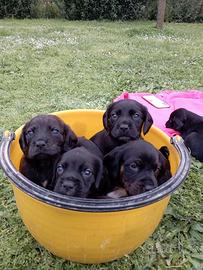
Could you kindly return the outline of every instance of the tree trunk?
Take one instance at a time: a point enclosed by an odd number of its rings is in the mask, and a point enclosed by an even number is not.
[[[165,11],[166,7],[166,0],[158,0],[158,7],[157,16],[157,20],[156,27],[160,29],[162,29],[164,24]]]

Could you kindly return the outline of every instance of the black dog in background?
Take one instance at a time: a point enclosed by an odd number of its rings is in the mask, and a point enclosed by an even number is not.
[[[180,132],[180,134],[184,140],[185,145],[191,150],[191,155],[195,157],[199,161],[203,162],[203,117],[200,116],[194,113],[183,108],[179,108],[171,113],[169,119],[166,123],[166,128],[171,128],[179,132]]]
[[[20,167],[20,172],[33,182],[39,185],[44,187],[48,187],[52,180],[53,174],[53,168],[57,159],[62,153],[71,149],[76,146],[78,141],[77,137],[68,125],[67,125],[58,117],[54,115],[38,115],[25,124],[22,130],[22,132],[19,140],[20,146],[24,154],[21,160]]]
[[[109,178],[112,182],[112,189],[119,187],[125,188],[127,195],[136,195],[153,189],[167,181],[171,176],[170,168],[170,164],[168,158],[167,147],[162,147],[160,151],[156,149],[153,145],[145,141],[140,139],[141,140],[132,141],[121,146],[114,148],[110,153],[105,156],[104,161],[105,166],[108,168]],[[162,150],[164,153],[162,155]]]
[[[146,107],[141,104],[137,101],[128,99],[129,100],[121,100],[113,103],[109,105],[105,113],[104,112],[103,120],[104,130],[97,133],[90,139],[98,146],[104,155],[106,154],[116,147],[132,140],[136,140],[140,138],[142,130],[144,135],[148,132],[150,128],[153,123],[153,120]]]
[[[77,147],[63,154],[58,161],[55,167],[55,176],[53,180],[54,184],[53,191],[64,195],[84,198],[95,197],[100,185],[103,178],[103,162],[101,158],[95,153],[95,149],[88,143],[85,148],[84,146]],[[88,147],[90,151],[87,150]]]

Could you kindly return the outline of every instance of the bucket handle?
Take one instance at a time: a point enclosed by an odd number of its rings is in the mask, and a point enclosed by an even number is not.
[[[184,146],[187,150],[190,156],[191,154],[191,149],[187,147],[184,143],[184,139],[179,135],[174,135],[170,138],[170,142],[173,146],[174,144],[174,146],[179,152],[179,153],[183,152],[180,150],[182,150],[181,146]]]
[[[1,159],[3,159],[5,151],[3,150],[5,149],[9,149],[11,147],[9,147],[12,141],[15,140],[16,134],[15,136],[15,132],[6,130],[6,131],[3,132],[3,134],[2,138],[0,142],[0,150],[2,158],[0,158],[0,168],[2,168]]]
[[[15,140],[16,135],[15,137],[15,132],[6,130],[5,132],[4,130],[3,136],[1,142],[6,141],[12,142],[10,141],[14,140]]]

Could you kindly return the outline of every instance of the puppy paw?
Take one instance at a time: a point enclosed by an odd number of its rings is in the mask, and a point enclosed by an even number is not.
[[[115,198],[115,199],[128,196],[127,191],[123,188],[117,188],[111,192],[107,193],[107,197],[111,198]]]

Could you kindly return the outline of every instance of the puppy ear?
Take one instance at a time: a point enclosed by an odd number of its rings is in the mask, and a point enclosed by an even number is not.
[[[106,110],[103,116],[103,125],[106,130],[108,130],[108,121],[107,116],[108,118],[107,114],[108,114]]]
[[[181,131],[183,128],[185,124],[185,119],[184,118],[182,119],[175,118],[174,121],[175,124],[173,128],[178,131]]]
[[[108,106],[103,116],[103,124],[104,128],[108,131],[109,130],[108,125],[108,119],[109,113],[114,103],[112,103],[109,105]]]
[[[145,135],[149,130],[153,123],[153,121],[152,117],[148,111],[147,108],[145,114],[145,119],[143,125],[143,134]]]
[[[25,134],[26,128],[26,126],[24,126],[24,128],[22,130],[19,140],[19,142],[21,149],[23,152],[25,154],[27,150],[28,145],[27,142]]]
[[[53,191],[56,185],[56,171],[57,165],[60,159],[60,157],[58,157],[54,162],[52,169],[53,170],[52,177],[51,181],[48,183],[47,189],[51,190]]]
[[[71,129],[68,125],[64,125],[64,137],[65,135],[64,140],[63,151],[65,152],[73,148],[77,145],[78,139],[76,135]]]
[[[171,173],[170,163],[167,156],[167,159],[162,152],[159,151],[159,170],[160,168],[157,178],[159,186],[160,185],[162,184],[171,178],[172,174]],[[161,147],[161,151],[163,148],[165,147]],[[169,157],[169,154],[168,155]]]
[[[102,160],[98,158],[96,164],[96,169],[97,173],[95,181],[95,185],[96,189],[98,189],[100,185],[101,181],[103,177],[103,165]]]
[[[115,180],[119,179],[120,173],[120,165],[122,161],[122,153],[119,148],[121,147],[117,147],[114,149],[104,157],[104,166],[107,168],[110,178],[113,178],[110,180]]]
[[[162,146],[159,150],[167,160],[169,158],[169,154],[170,154],[169,150],[167,146]]]

